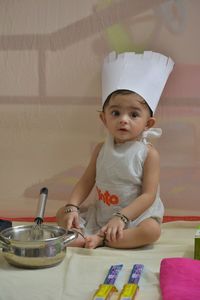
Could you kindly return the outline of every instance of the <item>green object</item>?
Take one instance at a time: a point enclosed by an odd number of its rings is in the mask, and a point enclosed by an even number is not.
[[[116,51],[116,52],[120,53],[128,51],[132,51],[136,50],[133,48],[135,48],[128,34],[123,28],[120,24],[116,24],[107,28],[106,31],[107,41],[109,42],[111,49]]]
[[[195,236],[194,247],[194,259],[200,260],[200,226],[198,226],[197,229]]]
[[[131,51],[138,52],[143,52],[143,47],[136,46],[126,30],[125,30],[121,24],[114,24],[106,29],[105,32],[110,48],[118,53],[129,52],[133,52]]]
[[[115,23],[105,29],[105,33],[106,40],[110,49],[110,50],[115,51],[118,53],[128,52],[132,52],[141,53],[144,51],[145,45],[136,45],[131,34],[123,24],[119,23]],[[103,10],[112,5],[115,1],[111,0],[99,0],[99,1],[96,6],[95,5],[97,11],[99,11]]]

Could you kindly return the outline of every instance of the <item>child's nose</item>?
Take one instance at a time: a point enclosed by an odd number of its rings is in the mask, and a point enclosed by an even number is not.
[[[120,120],[120,124],[127,124],[128,123],[128,119],[127,116],[122,116]]]

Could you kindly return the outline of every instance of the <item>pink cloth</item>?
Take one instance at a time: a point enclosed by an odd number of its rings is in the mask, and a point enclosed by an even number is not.
[[[166,258],[161,261],[160,272],[160,285],[162,297],[162,300],[200,300],[200,261],[188,258]]]

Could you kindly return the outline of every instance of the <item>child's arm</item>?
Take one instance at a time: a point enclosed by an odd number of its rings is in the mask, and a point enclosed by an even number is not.
[[[120,213],[127,217],[129,220],[133,220],[140,216],[143,212],[151,206],[155,199],[159,183],[160,173],[160,163],[159,154],[153,146],[149,146],[148,154],[144,164],[143,175],[142,190],[141,195],[134,199],[131,204],[121,209]],[[123,230],[125,226],[123,222],[119,217],[113,216],[105,226],[101,230],[102,233],[106,234],[106,239],[110,241],[115,241],[123,237]]]
[[[84,173],[80,179],[75,186],[67,202],[67,204],[70,208],[69,204],[75,205],[75,206],[79,207],[81,203],[83,203],[88,196],[92,189],[95,183],[96,171],[96,161],[100,150],[102,146],[102,142],[95,147],[95,148],[89,163]],[[61,207],[56,214],[57,222],[59,225],[68,229],[73,228],[71,227],[79,228],[79,220],[78,211],[74,207],[73,212],[66,213],[65,211],[66,207]]]

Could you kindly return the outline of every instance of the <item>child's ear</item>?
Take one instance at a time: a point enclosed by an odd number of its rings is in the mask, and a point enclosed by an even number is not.
[[[106,126],[106,123],[105,116],[104,112],[100,112],[99,116],[104,125]]]
[[[146,128],[146,130],[154,126],[156,120],[154,119],[156,118],[150,117],[147,122],[145,130]]]

